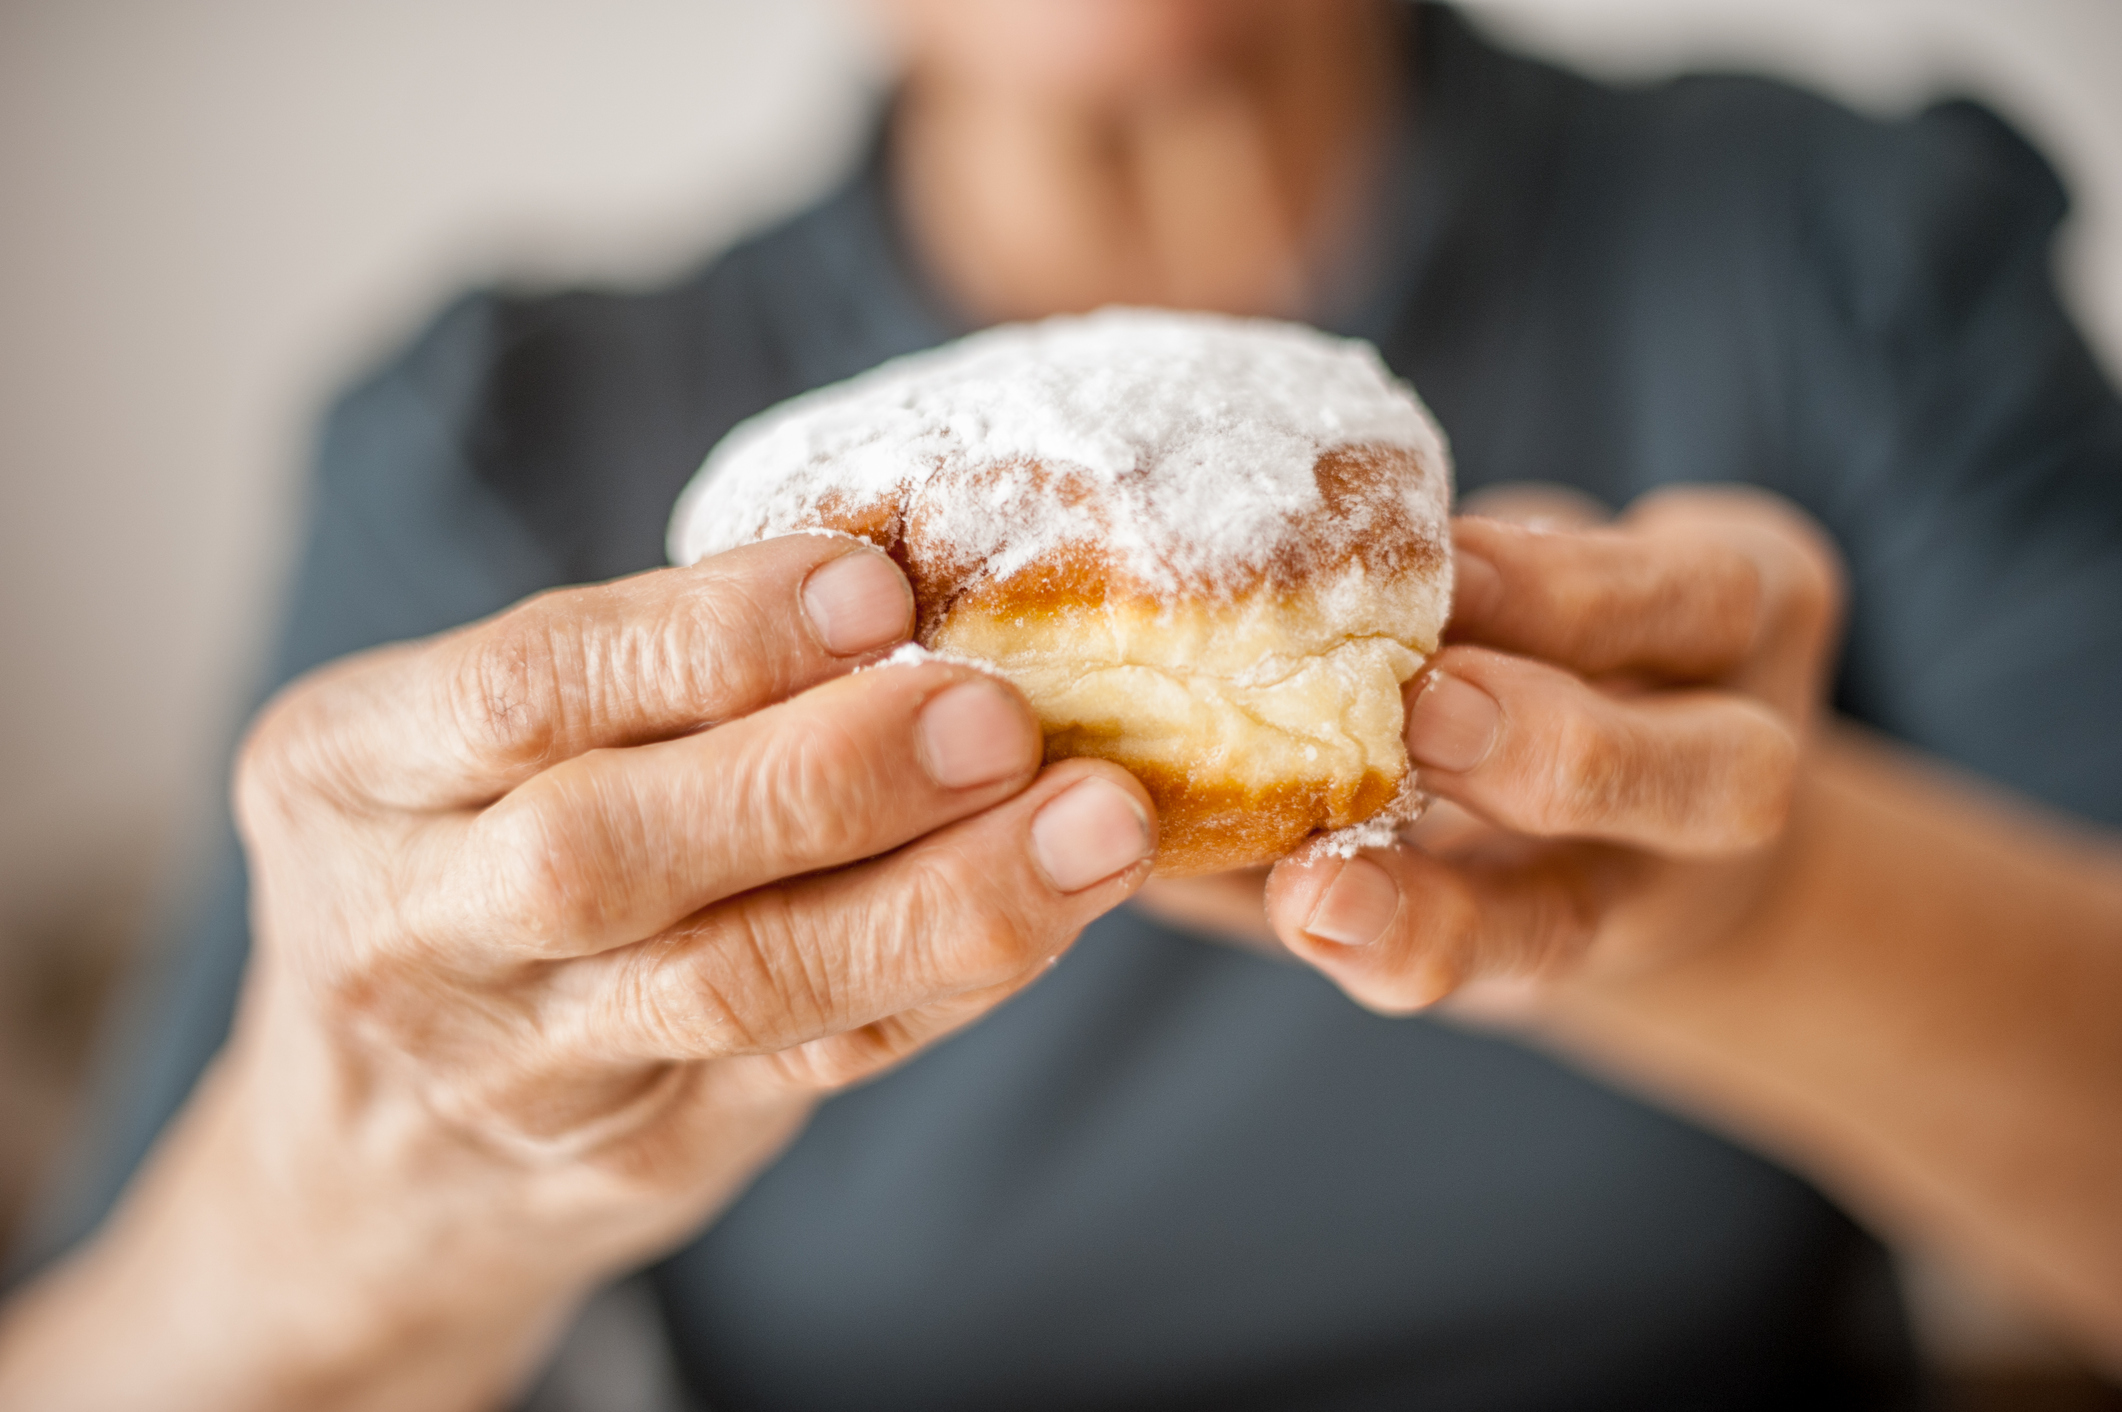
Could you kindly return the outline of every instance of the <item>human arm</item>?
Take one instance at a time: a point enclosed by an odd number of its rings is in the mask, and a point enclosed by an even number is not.
[[[1462,596],[1455,637],[1411,698],[1410,743],[1441,806],[1407,847],[1277,869],[1267,915],[1284,944],[1370,1005],[1400,1012],[1464,989],[1448,1012],[1520,1028],[1775,1153],[1890,1229],[1958,1252],[2006,1276],[2111,1363],[2122,1355],[2122,1051],[2122,846],[1944,777],[1900,748],[1862,739],[1819,712],[1838,590],[1832,557],[1799,517],[1761,497],[1721,494],[1654,498],[1614,528],[1536,533],[1487,522],[1462,522],[1461,542],[1496,578]],[[1432,713],[1452,697],[1422,691],[1439,674],[1476,687],[1501,708],[1491,735]]]
[[[2122,847],[1845,725],[1825,730],[1800,786],[1791,832],[1790,880],[1772,911],[1735,938],[1663,976],[1567,994],[1539,1029],[1581,1060],[1733,1132],[1808,1172],[1882,1232],[1987,1270],[2113,1373],[2122,1361],[2122,907]]]
[[[722,1204],[796,1131],[818,1094],[860,1079],[988,1008],[1040,972],[1082,924],[1139,883],[1153,839],[1140,790],[1113,768],[1080,761],[1038,773],[1037,731],[1020,699],[980,674],[939,664],[847,675],[910,626],[910,596],[887,560],[839,541],[805,537],[529,603],[476,628],[334,664],[279,698],[247,745],[237,793],[253,867],[258,946],[232,1043],[115,1218],[88,1248],[23,1294],[0,1325],[0,1399],[36,1406],[480,1406],[507,1395],[573,1300],[598,1279],[675,1243]],[[846,560],[876,568],[863,634],[849,641],[811,610],[815,576]]]

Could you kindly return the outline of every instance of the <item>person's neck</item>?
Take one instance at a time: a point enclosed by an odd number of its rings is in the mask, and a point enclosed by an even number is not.
[[[1272,52],[1129,105],[1065,105],[918,72],[910,77],[893,119],[892,158],[901,212],[918,255],[942,296],[975,321],[1029,318],[1120,303],[1316,318],[1323,290],[1336,284],[1334,263],[1358,247],[1372,177],[1388,140],[1401,55],[1389,6],[1321,5],[1321,18]]]

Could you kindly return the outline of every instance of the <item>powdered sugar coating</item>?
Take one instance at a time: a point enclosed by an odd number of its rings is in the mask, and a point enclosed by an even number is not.
[[[1339,829],[1315,834],[1290,855],[1297,861],[1308,864],[1330,857],[1347,860],[1368,849],[1387,849],[1399,842],[1401,829],[1420,820],[1432,799],[1420,789],[1416,773],[1411,769],[1404,777],[1393,799],[1376,814],[1358,823]]]
[[[888,502],[920,517],[924,534],[999,580],[1074,543],[1095,543],[1118,569],[1152,591],[1226,583],[1265,564],[1322,499],[1314,468],[1320,455],[1339,447],[1379,446],[1410,450],[1422,472],[1401,490],[1413,525],[1442,543],[1450,491],[1443,437],[1414,393],[1388,371],[1372,346],[1289,323],[1116,307],[1092,314],[996,328],[794,399],[741,424],[717,446],[678,502],[669,531],[669,554],[678,563],[813,525],[826,496],[853,510]],[[1089,493],[1052,494],[1034,466]]]
[[[857,673],[890,668],[919,666],[938,663],[972,668],[992,677],[1007,680],[994,663],[963,655],[936,651],[911,641],[901,644],[886,656],[855,669]]]

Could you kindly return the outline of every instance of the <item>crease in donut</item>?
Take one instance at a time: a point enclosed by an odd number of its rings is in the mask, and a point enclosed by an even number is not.
[[[1408,773],[1399,687],[1425,659],[1395,637],[1346,636],[1318,655],[1294,662],[1271,683],[1201,672],[1182,663],[1106,658],[1088,662],[1056,651],[1009,654],[995,663],[1028,696],[1048,735],[1050,760],[1083,754],[1108,759],[1145,775],[1184,783],[1184,789],[1157,800],[1162,810],[1207,781],[1221,781],[1245,797],[1272,793],[1278,784],[1300,784],[1314,796],[1288,824],[1289,843],[1316,829],[1334,829],[1356,822],[1358,803],[1382,804]]]

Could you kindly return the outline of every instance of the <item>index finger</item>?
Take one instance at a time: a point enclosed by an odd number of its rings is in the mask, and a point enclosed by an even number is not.
[[[549,1021],[560,1050],[590,1064],[703,1059],[780,1050],[857,1028],[940,1000],[1008,985],[1056,956],[1091,920],[1119,903],[1146,879],[1157,841],[1154,808],[1139,782],[1108,762],[1074,759],[1049,766],[1029,788],[1000,804],[915,840],[900,850],[852,867],[791,879],[724,899],[654,939],[568,962],[555,973]]]
[[[1716,680],[1741,663],[1755,642],[1763,583],[1753,557],[1716,535],[1648,532],[1640,524],[1558,529],[1467,516],[1454,522],[1457,587],[1447,640],[1478,643],[1564,665],[1592,677],[1631,669],[1684,680]]]
[[[904,577],[886,555],[866,545],[833,536],[796,535],[735,549],[686,568],[657,570],[603,584],[546,592],[468,628],[344,660],[305,679],[274,707],[260,727],[261,746],[311,783],[374,806],[415,810],[481,807],[552,765],[594,750],[668,739],[756,710],[853,668],[911,632],[914,600]]]
[[[1799,509],[1774,494],[1745,486],[1670,487],[1641,496],[1619,522],[1583,528],[1534,527],[1472,516],[1455,521],[1458,579],[1449,640],[1478,643],[1549,660],[1593,677],[1630,670],[1685,681],[1768,687],[1772,697],[1807,687],[1838,620],[1843,591],[1840,558],[1828,537]]]

